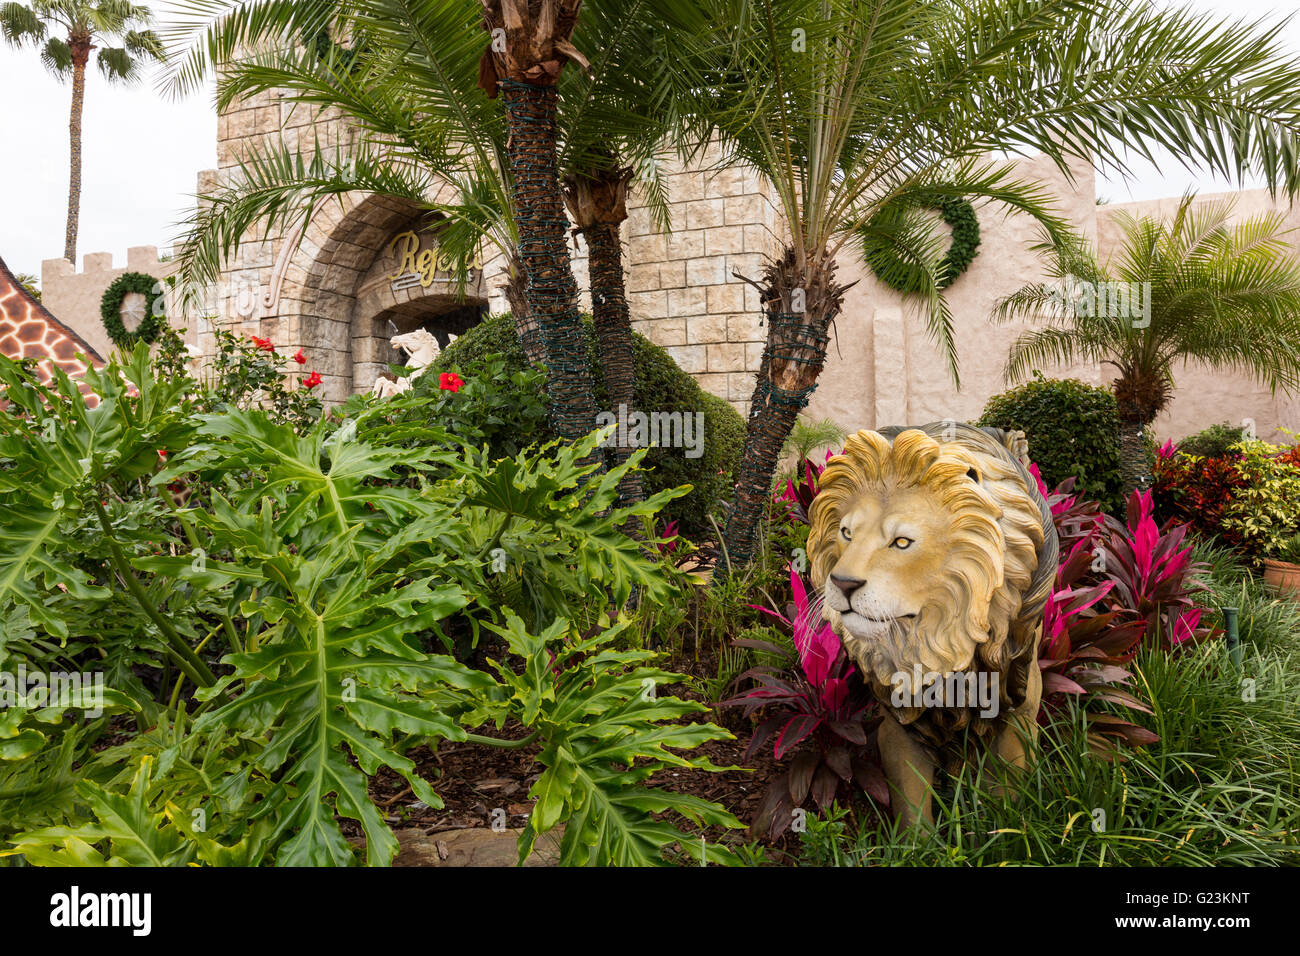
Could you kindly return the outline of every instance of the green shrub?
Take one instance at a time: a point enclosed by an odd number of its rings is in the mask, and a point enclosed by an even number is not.
[[[1300,530],[1300,472],[1297,468],[1293,454],[1285,453],[1279,447],[1260,440],[1242,441],[1238,447],[1241,455],[1230,463],[1241,481],[1224,510],[1223,526],[1241,541],[1243,551],[1252,558],[1270,557],[1275,554],[1286,539]]]
[[[1045,379],[1039,374],[1034,380],[990,398],[977,425],[1019,430],[1026,434],[1030,457],[1038,466],[1044,482],[1050,489],[1069,476],[1076,477],[1078,490],[1101,503],[1108,512],[1116,513],[1124,507],[1119,454],[1119,422],[1115,397],[1111,391],[1072,379],[1061,380]]]
[[[440,797],[409,752],[447,740],[512,749],[536,740],[534,802],[518,846],[525,859],[538,835],[563,826],[561,864],[624,865],[735,861],[695,830],[741,828],[730,812],[702,799],[644,783],[664,769],[711,769],[695,747],[731,734],[688,719],[707,708],[655,690],[686,678],[658,667],[650,650],[617,650],[632,622],[607,614],[637,593],[643,610],[683,604],[680,581],[651,552],[620,530],[635,518],[654,518],[672,490],[627,509],[615,506],[619,481],[642,453],[596,480],[580,483],[600,433],[502,458],[458,447],[441,427],[405,423],[389,430],[368,427],[394,407],[373,401],[342,423],[334,411],[303,430],[261,407],[197,413],[192,379],[154,374],[145,344],[84,377],[101,402],[92,409],[67,375],[44,386],[33,368],[0,358],[0,665],[97,675],[103,699],[83,685],[63,686],[56,698],[20,690],[13,707],[0,710],[0,860],[40,865],[306,865],[389,864],[399,848],[386,811],[370,794],[380,767],[406,780],[414,797],[436,810]],[[472,668],[437,651],[454,614],[489,632],[501,653],[488,670]],[[510,609],[511,593],[528,595],[526,617]],[[527,736],[502,736],[508,723]]]
[[[745,434],[745,421],[726,401],[707,392],[661,348],[634,333],[635,405],[638,411],[704,413],[703,455],[688,459],[683,448],[653,448],[647,453],[645,483],[647,494],[689,483],[692,493],[670,503],[663,514],[666,519],[678,521],[683,531],[699,531],[708,527],[708,514],[717,504],[729,498]],[[503,364],[502,372],[512,375],[530,368],[509,314],[492,316],[448,345],[424,376],[436,388],[438,373],[456,371],[467,381],[486,372],[489,358],[496,355]],[[586,323],[598,408],[607,409],[609,402],[590,318]],[[554,437],[545,418],[532,422],[532,434],[515,433],[513,440],[522,443],[547,441]],[[545,381],[539,377],[527,380],[527,386],[541,391]]]
[[[1241,427],[1229,425],[1227,422],[1213,425],[1177,442],[1177,451],[1202,458],[1227,458],[1233,451],[1233,446],[1242,441],[1245,436]]]

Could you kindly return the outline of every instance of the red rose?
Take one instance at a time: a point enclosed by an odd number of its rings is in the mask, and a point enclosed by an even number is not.
[[[307,360],[301,348],[293,355],[293,360],[300,365],[305,364]]]
[[[303,382],[304,387],[309,389],[313,388],[321,383],[322,379],[318,371],[313,370]]]
[[[449,390],[455,393],[463,386],[464,382],[457,373],[450,373],[444,372],[440,374],[440,389],[445,390]]]

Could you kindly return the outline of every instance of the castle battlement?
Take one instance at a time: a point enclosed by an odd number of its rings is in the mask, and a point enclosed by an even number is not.
[[[114,266],[114,255],[110,252],[85,253],[82,257],[83,267],[79,272],[72,263],[62,257],[43,260],[41,268],[42,290],[44,295],[48,290],[49,284],[70,277],[91,277],[100,278],[107,273],[114,273],[113,278],[127,271],[135,271],[158,275],[160,270],[168,274],[172,271],[170,258],[160,258],[158,246],[129,246],[125,265]]]
[[[100,315],[100,303],[107,288],[118,277],[128,272],[140,272],[164,281],[176,271],[177,265],[171,258],[161,259],[157,246],[143,245],[128,247],[125,263],[115,263],[112,252],[85,253],[82,257],[82,269],[78,271],[72,263],[62,257],[43,260],[41,271],[42,304],[57,318],[83,338],[102,355],[108,356],[113,347],[104,329]]]

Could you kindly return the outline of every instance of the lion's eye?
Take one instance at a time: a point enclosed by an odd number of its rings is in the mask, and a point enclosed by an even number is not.
[[[841,535],[845,541],[851,540],[851,533],[847,526],[841,528]]]
[[[891,543],[891,546],[900,550],[906,550],[913,543],[913,539],[901,536],[894,539]]]

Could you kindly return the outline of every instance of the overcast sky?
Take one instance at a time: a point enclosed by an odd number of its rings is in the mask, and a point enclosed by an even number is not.
[[[177,223],[192,213],[197,172],[215,167],[215,116],[210,92],[175,101],[157,92],[152,77],[132,89],[109,85],[93,70],[88,75],[83,126],[83,183],[78,258],[89,252],[112,252],[117,265],[124,264],[129,245],[156,245],[165,253],[178,234]],[[69,87],[46,73],[34,51],[0,44],[0,99],[5,135],[0,148],[0,254],[14,271],[39,274],[41,260],[62,255],[67,196]],[[1142,164],[1131,181],[1098,181],[1098,194],[1112,202],[1179,195],[1190,187],[1205,193],[1235,188],[1234,184],[1186,171],[1172,159],[1158,167]],[[1195,6],[1232,16],[1277,18],[1290,11],[1269,0],[1196,0]],[[1300,23],[1290,23],[1285,34],[1290,47],[1300,56]],[[167,2],[152,3],[161,20],[167,17]]]

